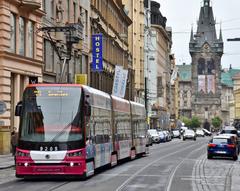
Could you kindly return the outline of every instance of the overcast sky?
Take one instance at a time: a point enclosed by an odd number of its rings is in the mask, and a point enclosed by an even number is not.
[[[167,26],[172,27],[173,33],[173,42],[172,53],[174,53],[176,58],[176,62],[178,65],[184,62],[190,65],[191,59],[188,47],[189,46],[191,26],[193,26],[194,32],[196,32],[197,22],[202,4],[203,4],[203,0],[155,0],[161,4],[160,10],[163,16],[167,17]],[[216,20],[216,26],[217,36],[219,36],[220,22],[222,30],[224,43],[224,53],[222,57],[222,68],[229,68],[230,63],[233,68],[240,68],[240,41],[227,41],[228,38],[240,38],[240,0],[212,0],[211,3],[213,10],[214,16]]]

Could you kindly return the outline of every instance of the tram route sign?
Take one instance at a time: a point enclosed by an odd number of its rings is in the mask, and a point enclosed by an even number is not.
[[[0,115],[4,113],[5,113],[7,106],[6,108],[6,103],[4,101],[0,101]]]

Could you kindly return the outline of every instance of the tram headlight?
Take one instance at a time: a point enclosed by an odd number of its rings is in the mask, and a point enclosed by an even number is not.
[[[16,154],[17,156],[22,157],[30,157],[30,153],[20,152],[22,151],[17,151]]]
[[[78,157],[82,156],[82,152],[80,151],[75,151],[77,152],[67,153],[67,157]]]

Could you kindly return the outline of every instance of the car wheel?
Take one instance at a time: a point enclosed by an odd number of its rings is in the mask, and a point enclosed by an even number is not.
[[[235,161],[238,160],[238,156],[236,155],[234,156],[233,157],[234,162]]]
[[[185,138],[183,138],[183,141],[185,141]]]
[[[207,157],[208,159],[212,159],[212,156],[208,154]]]

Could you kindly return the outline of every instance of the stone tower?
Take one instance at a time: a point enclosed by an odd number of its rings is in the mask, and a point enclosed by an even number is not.
[[[221,59],[223,52],[223,44],[221,28],[220,31],[219,38],[217,38],[214,17],[212,8],[210,4],[210,0],[204,0],[203,5],[201,8],[198,23],[197,31],[194,35],[192,28],[191,33],[189,47],[190,54],[192,58],[192,110],[192,116],[197,116],[203,121],[207,119],[209,122],[215,116],[221,116]]]

